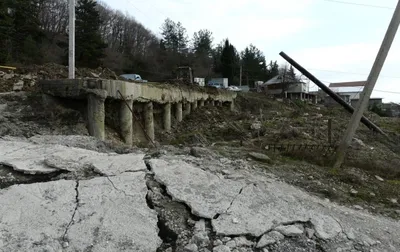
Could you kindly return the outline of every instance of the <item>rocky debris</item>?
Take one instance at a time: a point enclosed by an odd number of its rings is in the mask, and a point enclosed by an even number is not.
[[[206,148],[196,147],[192,147],[190,150],[190,154],[195,157],[201,158],[202,157],[212,157],[216,155],[210,150]]]
[[[253,242],[244,237],[235,237],[234,240],[238,248],[239,247],[252,247],[254,245]]]
[[[231,250],[228,246],[222,245],[218,246],[213,248],[213,252],[231,252]]]
[[[277,240],[269,234],[266,234],[261,237],[261,238],[258,242],[256,246],[256,248],[263,248],[269,245],[276,243],[279,240]],[[284,238],[282,235],[282,239]]]
[[[159,247],[160,251],[172,251],[178,248],[182,249],[187,246],[193,244],[198,248],[199,248],[195,242],[193,235],[199,232],[203,232],[203,226],[201,221],[197,222],[193,219],[196,218],[190,214],[190,210],[183,204],[172,200],[172,198],[165,192],[166,188],[154,180],[154,177],[151,173],[146,176],[146,183],[148,190],[146,198],[149,206],[157,212],[159,228],[160,228],[159,235],[163,240],[163,244]],[[204,224],[204,232],[206,232],[205,222]],[[187,247],[194,249],[194,246]],[[193,232],[191,226],[194,225]]]
[[[235,241],[233,240],[229,240],[231,241],[228,241],[225,245],[231,249],[235,248],[237,245]]]
[[[260,153],[255,152],[251,152],[250,154],[249,152],[249,156],[254,159],[258,161],[269,163],[271,162],[271,160],[267,155]]]
[[[358,194],[358,191],[354,189],[351,189],[350,192],[351,196],[352,194],[353,196]]]
[[[315,230],[310,228],[306,228],[305,231],[308,238],[310,239],[314,236],[315,232]]]
[[[4,92],[26,90],[32,90],[37,84],[38,80],[49,79],[63,79],[68,78],[68,68],[69,67],[52,63],[49,63],[41,66],[35,65],[19,68],[15,70],[8,73],[0,72],[0,92]],[[120,79],[115,73],[109,69],[100,67],[96,69],[76,68],[76,78],[105,79],[111,79],[115,80]]]
[[[147,170],[143,160],[144,154],[131,154],[119,155],[115,153],[103,153],[77,148],[73,148],[60,145],[46,144],[36,144],[24,141],[8,141],[0,140],[0,164],[12,167],[14,170],[29,174],[46,174],[56,172],[61,170],[78,173],[88,171],[96,172],[100,174],[111,175],[116,175],[128,171],[132,171]],[[132,166],[125,166],[129,164]]]
[[[304,229],[297,227],[299,226],[293,225],[288,225],[284,226],[279,226],[275,228],[275,230],[281,233],[285,236],[290,237],[302,235],[304,231],[302,230]]]
[[[26,185],[16,185],[0,192],[0,201],[8,203],[0,205],[0,216],[2,220],[0,224],[1,233],[0,238],[1,249],[5,251],[60,251],[64,249],[68,251],[123,251],[127,250],[136,251],[156,251],[162,240],[158,237],[157,218],[155,212],[146,206],[145,196],[147,191],[144,179],[144,173],[126,173],[125,175],[108,178],[99,178],[83,181],[64,180]]]
[[[241,180],[235,181],[218,177],[206,171],[201,165],[196,166],[169,158],[163,157],[159,159],[149,159],[149,165],[154,173],[157,181],[166,187],[167,193],[176,201],[183,202],[190,207],[192,213],[200,217],[211,219],[213,231],[218,236],[224,236],[224,238],[213,240],[214,249],[232,250],[238,249],[237,242],[225,236],[248,236],[259,239],[270,230],[280,226],[290,230],[287,234],[303,244],[305,248],[310,247],[315,248],[309,251],[318,251],[316,241],[311,239],[309,244],[307,237],[315,237],[329,243],[331,241],[344,247],[348,239],[342,234],[352,227],[358,227],[354,232],[356,238],[354,242],[363,242],[361,234],[367,234],[373,240],[379,239],[382,243],[374,245],[381,249],[389,249],[393,246],[400,247],[400,243],[395,235],[400,225],[391,220],[371,215],[367,213],[362,213],[325,201],[310,195],[305,192],[287,184],[255,174],[246,179],[254,182],[249,184]],[[277,245],[277,251],[290,251],[290,246],[296,246],[289,240],[285,239]],[[388,235],[382,236],[383,231]],[[207,163],[208,167],[213,163]],[[267,235],[272,236],[270,231]]]
[[[260,130],[262,125],[261,122],[257,121],[257,122],[252,123],[250,127],[251,130]]]
[[[299,137],[301,135],[301,131],[296,127],[290,125],[287,127],[283,127],[280,131],[280,135],[279,133],[280,138],[285,139],[290,139]]]
[[[357,205],[352,206],[354,207],[354,209],[358,210],[362,210],[365,208],[361,207],[363,206]]]
[[[24,86],[24,81],[22,80],[17,81],[16,83],[14,83],[13,87],[13,91],[22,91]]]
[[[354,149],[359,150],[360,150],[366,147],[365,143],[361,140],[357,138],[353,138],[352,144],[351,145]]]
[[[184,252],[197,252],[198,250],[198,249],[197,245],[193,244],[190,244],[186,246],[185,245]]]

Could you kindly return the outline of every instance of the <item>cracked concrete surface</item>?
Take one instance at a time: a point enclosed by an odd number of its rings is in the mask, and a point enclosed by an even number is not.
[[[191,165],[181,162],[178,160],[171,160],[167,161],[159,159],[153,159],[148,162],[155,174],[155,180],[160,183],[166,186],[168,194],[175,200],[186,203],[191,209],[192,213],[200,217],[211,219],[218,214],[224,213],[230,206],[232,202],[245,184],[244,183],[222,179],[211,173],[198,169],[193,168]],[[176,186],[176,181],[182,178],[185,183],[180,186]],[[182,165],[189,168],[187,169],[180,169]],[[206,192],[204,188],[208,188]]]
[[[71,226],[66,237],[70,245],[67,251],[155,251],[161,245],[161,239],[158,237],[157,218],[156,212],[147,207],[146,200],[147,189],[145,181],[144,173],[127,173],[122,175],[108,178],[96,178],[86,181],[80,181],[79,190],[79,206],[74,217],[74,222]]]
[[[103,153],[57,144],[62,137],[50,139],[51,144],[44,144],[45,140],[38,137],[35,141],[10,138],[0,139],[0,162],[10,164],[17,170],[32,173],[43,173],[45,169],[64,170],[70,172],[69,180],[60,179],[55,181],[10,186],[0,191],[0,251],[150,251],[185,251],[196,248],[201,252],[214,251],[267,251],[400,251],[399,222],[360,211],[356,211],[318,198],[261,172],[241,170],[240,165],[234,166],[225,159],[223,165],[216,159],[199,159],[163,154],[149,160],[143,160],[144,154],[127,154]],[[85,169],[96,169],[97,177],[74,176]],[[232,174],[238,175],[231,179]]]
[[[128,171],[145,171],[146,167],[143,162],[144,154],[125,154],[121,155],[114,153],[101,153],[94,151],[79,148],[69,147],[57,144],[36,144],[25,140],[6,140],[2,139],[0,142],[0,164],[12,167],[14,170],[29,174],[47,174],[63,170],[71,172],[75,172],[85,170],[93,170],[99,174],[110,175],[116,175]]]
[[[61,251],[118,251],[155,251],[161,245],[161,240],[158,236],[157,219],[156,213],[147,206],[145,197],[147,190],[143,173],[127,173],[122,175],[109,178],[119,190],[116,190],[106,176],[77,182],[64,180],[26,185],[16,185],[0,191],[0,201],[4,202],[0,208],[0,251]]]
[[[357,211],[331,203],[326,202],[288,184],[256,175],[252,178],[259,181],[244,187],[242,192],[238,194],[238,190],[243,186],[244,182],[215,178],[209,173],[190,164],[168,158],[164,160],[157,159],[149,161],[157,180],[165,185],[173,198],[186,204],[191,207],[193,213],[199,213],[208,218],[220,214],[217,218],[211,220],[216,235],[231,236],[250,235],[258,238],[280,225],[299,222],[312,224],[319,239],[328,240],[340,239],[351,230],[354,242],[376,247],[382,251],[398,251],[400,247],[400,240],[398,236],[400,228],[400,222]],[[232,205],[227,213],[221,212],[221,202],[226,204],[234,199]],[[237,195],[232,195],[234,191]]]

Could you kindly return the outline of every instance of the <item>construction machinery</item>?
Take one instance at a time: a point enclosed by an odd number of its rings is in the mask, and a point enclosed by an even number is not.
[[[177,79],[179,83],[181,83],[185,84],[190,85],[194,83],[193,72],[192,68],[188,66],[179,66],[181,67],[177,67],[176,71],[177,75],[176,79]]]

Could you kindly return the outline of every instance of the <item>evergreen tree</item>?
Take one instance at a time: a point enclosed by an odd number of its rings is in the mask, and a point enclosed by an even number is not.
[[[31,63],[40,61],[40,50],[39,50],[41,41],[44,35],[40,28],[40,23],[38,18],[39,14],[39,0],[13,0],[8,10],[11,14],[13,20],[12,45],[12,53],[14,61],[27,62]]]
[[[0,1],[0,63],[5,63],[11,60],[12,39],[13,29],[13,20],[10,14],[10,10],[11,2],[10,0],[3,0],[5,1]]]
[[[105,57],[105,49],[107,46],[103,41],[101,37],[99,29],[101,24],[100,14],[96,8],[96,2],[92,0],[79,0],[78,4],[76,8],[76,62],[77,66],[82,67],[96,68],[101,65],[101,59]]]
[[[201,30],[194,33],[193,38],[193,47],[192,49],[194,58],[193,59],[193,66],[196,70],[196,73],[201,76],[205,76],[210,77],[213,60],[212,55],[212,40],[213,40],[211,31],[206,30]]]
[[[230,85],[233,85],[235,81],[235,72],[236,74],[238,67],[239,69],[239,57],[237,52],[234,46],[230,43],[228,39],[226,39],[225,42],[221,55],[221,71],[222,75],[224,78],[228,78]]]
[[[267,72],[267,76],[266,80],[268,80],[278,75],[279,75],[279,66],[277,62],[278,61],[270,61]]]
[[[251,44],[241,53],[242,64],[243,70],[243,79],[248,86],[254,86],[255,81],[263,81],[267,76],[267,71],[266,67],[265,58],[262,52],[258,48]]]
[[[212,37],[212,32],[208,30],[204,29],[194,33],[193,38],[193,47],[195,54],[203,56],[203,55],[208,56],[211,54],[213,38]]]
[[[178,53],[187,53],[188,45],[188,38],[186,30],[186,27],[185,29],[179,21],[176,25],[177,39],[177,49]]]
[[[180,22],[176,23],[170,19],[169,18],[164,21],[164,23],[161,28],[161,33],[163,37],[163,41],[166,49],[171,51],[175,53],[182,53],[186,52],[188,40],[186,32],[186,30],[182,25]]]
[[[161,28],[161,34],[163,37],[162,42],[163,40],[163,45],[165,48],[165,49],[177,52],[178,44],[178,39],[177,35],[176,26],[175,22],[168,18],[164,21],[164,22]]]

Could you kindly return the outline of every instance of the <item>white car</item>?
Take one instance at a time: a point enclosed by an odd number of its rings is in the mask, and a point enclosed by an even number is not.
[[[236,86],[230,86],[229,85],[228,90],[232,91],[239,92],[242,90]]]
[[[124,75],[120,75],[120,77],[125,78],[125,79],[134,81],[139,82],[147,82],[147,80],[143,80],[140,75],[136,74],[122,74]]]

